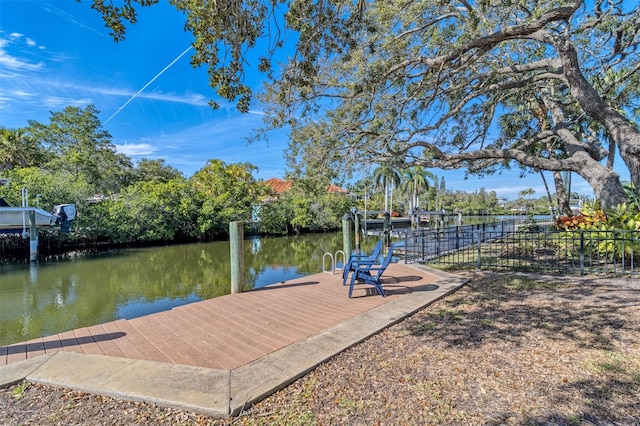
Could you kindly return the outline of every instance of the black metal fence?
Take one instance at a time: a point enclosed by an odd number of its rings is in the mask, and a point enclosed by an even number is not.
[[[480,269],[502,269],[551,273],[587,274],[640,275],[640,231],[593,231],[589,230],[567,231],[557,231],[550,222],[525,222],[507,221],[488,224],[453,227],[440,230],[429,230],[407,231],[403,233],[404,243],[404,255],[406,263],[422,263],[455,267],[474,267]]]

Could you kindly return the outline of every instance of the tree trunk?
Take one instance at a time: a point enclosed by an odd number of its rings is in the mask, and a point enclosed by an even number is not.
[[[558,212],[558,215],[563,215],[570,216],[573,214],[569,203],[569,196],[567,195],[560,171],[552,171],[553,175],[556,192]],[[554,150],[550,140],[547,140],[547,150],[549,153],[549,158],[554,159],[556,158]],[[544,109],[548,111],[547,107]]]
[[[617,173],[603,165],[589,154],[585,148],[585,144],[578,140],[573,132],[568,128],[568,124],[561,106],[553,97],[550,90],[545,88],[541,90],[541,97],[553,120],[556,133],[563,143],[567,154],[572,165],[571,169],[577,173],[587,181],[593,189],[596,197],[600,199],[603,208],[613,208],[626,201],[626,196]]]
[[[547,195],[548,200],[550,204],[551,214],[553,219],[554,218],[555,220],[556,214],[554,207],[553,199],[548,186],[547,181],[542,170],[539,171],[539,172],[543,181]]]
[[[580,69],[576,50],[569,40],[560,38],[557,47],[563,66],[563,71],[569,85],[572,96],[577,100],[583,110],[592,118],[602,124],[618,147],[620,155],[630,171],[631,179],[636,188],[640,187],[640,132],[637,127],[604,101],[583,75]]]
[[[607,209],[614,208],[626,201],[626,196],[622,187],[618,174],[607,168],[584,153],[582,156],[586,157],[579,162],[583,164],[580,171],[575,171],[588,182],[593,189],[596,196],[600,201],[603,208]]]
[[[560,171],[554,171],[553,173],[555,188],[556,186],[556,192],[558,208],[561,215],[571,216],[573,213],[570,206],[569,199],[569,195],[566,190]]]

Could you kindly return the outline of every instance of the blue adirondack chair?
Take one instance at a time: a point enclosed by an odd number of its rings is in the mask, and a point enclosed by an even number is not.
[[[359,254],[350,255],[348,260],[343,270],[343,285],[346,285],[349,273],[354,270],[358,264],[372,264],[377,262],[381,252],[383,243],[383,239],[379,239],[372,253],[369,255],[362,254],[358,255]]]
[[[383,259],[381,263],[361,263],[356,265],[350,281],[349,298],[351,298],[354,286],[357,280],[362,281],[367,284],[373,285],[378,291],[381,296],[385,298],[386,294],[381,283],[381,278],[391,261],[395,245],[391,245],[386,255]]]

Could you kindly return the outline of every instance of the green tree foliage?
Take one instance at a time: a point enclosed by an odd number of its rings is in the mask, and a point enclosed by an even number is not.
[[[55,204],[75,204],[79,206],[86,204],[86,200],[92,193],[92,187],[88,182],[82,179],[70,181],[69,176],[65,171],[55,171],[32,167],[15,168],[4,173],[10,180],[10,185],[6,187],[0,187],[0,196],[13,206],[21,206],[21,189],[26,188],[29,192],[29,204],[33,206],[37,202],[42,209],[52,211]]]
[[[350,209],[349,198],[343,194],[327,194],[330,179],[320,173],[314,178],[298,180],[295,191],[275,200],[267,186],[253,177],[256,167],[247,163],[226,164],[220,160],[211,160],[189,179],[162,160],[141,159],[134,169],[130,157],[116,152],[108,132],[102,128],[95,109],[90,106],[84,109],[72,107],[51,114],[50,125],[31,121],[28,128],[15,130],[1,129],[3,161],[2,177],[10,178],[9,187],[0,187],[0,196],[12,205],[21,205],[21,188],[29,189],[30,205],[35,205],[37,199],[41,208],[51,211],[55,204],[75,204],[79,211],[73,226],[73,238],[91,243],[142,244],[200,238],[222,238],[228,234],[228,222],[239,220],[251,223],[256,208],[260,206],[257,231],[270,234],[283,234],[295,229],[299,231],[319,231],[339,229],[341,216]]]
[[[340,192],[329,192],[330,182],[321,174],[311,177],[303,177],[292,179],[292,187],[273,201],[264,202],[260,216],[268,218],[268,223],[276,229],[286,229],[290,227],[295,233],[308,232],[317,232],[340,229],[342,216],[352,208],[353,204],[348,194]],[[282,215],[279,221],[277,215]]]
[[[220,160],[209,160],[205,166],[194,174],[190,180],[195,192],[200,208],[198,215],[198,230],[205,238],[224,236],[228,231],[228,223],[232,221],[250,221],[254,204],[259,202],[267,194],[267,188],[261,183],[256,181],[252,174],[256,167],[248,163],[237,163],[228,165]]]
[[[174,179],[183,178],[184,176],[180,171],[171,166],[167,165],[163,159],[149,160],[151,159],[142,158],[137,164],[133,173],[133,179],[137,181],[144,181],[167,182]]]
[[[637,25],[639,6],[625,7],[622,1],[586,3],[577,0],[510,3],[507,7],[500,1],[466,2],[338,2],[322,5],[334,12],[333,21],[315,32],[317,50],[306,50],[289,63],[277,84],[271,85],[267,97],[273,126],[293,125],[292,135],[305,134],[311,138],[294,138],[298,160],[315,169],[338,161],[403,162],[408,166],[467,168],[473,172],[503,167],[514,161],[533,170],[575,171],[588,181],[605,204],[614,205],[624,200],[620,179],[603,160],[617,149],[636,183],[640,178],[640,134],[633,120],[637,93],[637,68],[640,37]],[[525,120],[508,122],[513,127],[499,139],[491,131],[502,115],[513,112],[526,104]],[[312,23],[319,6],[302,9],[300,18]],[[311,62],[314,72],[305,72]]]
[[[211,88],[215,88],[220,96],[231,101],[237,101],[238,110],[248,112],[252,93],[251,89],[244,81],[244,67],[248,60],[248,52],[258,44],[259,38],[266,34],[274,36],[270,44],[260,44],[260,50],[264,54],[257,59],[259,69],[264,72],[270,71],[270,56],[276,48],[281,47],[280,23],[275,22],[273,27],[265,28],[265,21],[272,17],[277,7],[284,0],[245,0],[241,1],[187,0],[170,0],[171,4],[186,15],[185,30],[192,32],[195,38],[193,45],[195,52],[191,59],[192,66],[207,66]],[[150,6],[159,0],[124,0],[120,6],[101,0],[93,0],[92,8],[101,13],[106,24],[111,30],[115,41],[122,41],[125,37],[127,23],[134,25],[137,21],[136,4],[143,6]],[[218,108],[218,103],[213,100],[209,102],[214,108]]]
[[[375,169],[373,173],[373,178],[377,188],[382,190],[384,194],[384,210],[387,211],[393,210],[392,204],[392,191],[401,185],[402,181],[402,176],[398,167],[395,167],[390,164],[384,163],[384,164]]]
[[[109,211],[111,219],[120,225],[115,228],[120,237],[129,238],[129,235],[135,235],[141,241],[170,241],[188,236],[195,231],[190,225],[195,217],[197,211],[187,183],[183,178],[164,182],[145,181],[136,183],[128,187],[122,194],[118,202],[113,203]],[[120,218],[125,219],[120,222]]]
[[[187,181],[183,177],[165,182],[145,181],[137,182],[129,186],[119,195],[88,206],[84,209],[78,224],[78,233],[97,240],[115,243],[131,243],[168,242],[191,238],[197,233],[194,225],[197,209],[193,195]]]
[[[289,233],[289,226],[294,216],[293,207],[286,196],[278,199],[270,199],[258,206],[258,216],[259,220],[258,224],[260,233],[268,235],[283,235]]]
[[[424,192],[428,191],[430,187],[428,179],[434,179],[435,175],[421,166],[415,166],[404,170],[403,176],[400,188],[403,193],[409,200],[409,211],[420,206],[419,205],[420,195]]]
[[[352,202],[348,195],[340,192],[329,192],[330,184],[329,176],[319,173],[314,175],[294,179],[294,184],[288,194],[292,195],[292,199],[294,206],[294,217],[291,224],[299,231],[310,231],[317,232],[340,228],[342,216],[352,208]]]
[[[494,214],[500,212],[499,201],[494,191],[487,191],[483,188],[473,192],[469,193],[461,191],[446,191],[440,195],[443,205],[443,209],[450,211],[460,212],[466,215],[471,215]]]
[[[92,104],[83,109],[78,107],[69,106],[60,112],[52,112],[49,124],[43,124],[33,120],[29,120],[29,125],[26,129],[28,136],[42,144],[52,155],[45,167],[52,170],[63,170],[68,172],[73,180],[85,179],[90,184],[95,186],[98,191],[110,193],[115,192],[128,183],[132,166],[130,159],[124,155],[117,153],[115,147],[111,141],[111,135],[103,128],[98,116],[99,112]]]
[[[45,152],[39,142],[35,139],[29,137],[26,133],[25,129],[11,129],[0,126],[0,172],[4,170],[9,170],[19,167],[37,167],[43,162],[46,156]]]

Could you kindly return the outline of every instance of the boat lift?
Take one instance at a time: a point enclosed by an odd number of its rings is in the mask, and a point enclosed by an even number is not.
[[[69,232],[72,221],[75,219],[76,213],[75,205],[71,204],[54,205],[54,212],[50,213],[38,207],[33,207],[28,205],[28,190],[24,188],[21,190],[22,202],[22,207],[12,207],[4,205],[0,207],[0,233],[3,229],[12,232],[19,232],[21,227],[23,239],[29,238],[30,244],[29,257],[30,261],[36,261],[38,258],[38,226],[59,226],[62,232]]]

